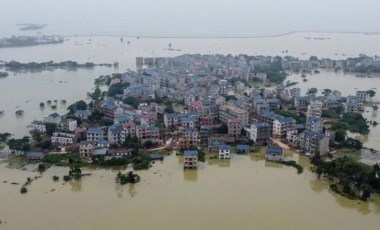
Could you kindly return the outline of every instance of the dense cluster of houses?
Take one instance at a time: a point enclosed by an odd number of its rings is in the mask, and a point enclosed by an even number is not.
[[[274,58],[262,56],[257,57],[212,55],[184,55],[176,58],[136,58],[138,72],[129,71],[112,79],[111,84],[131,83],[124,90],[123,94],[107,97],[97,103],[95,109],[104,114],[104,118],[111,120],[113,124],[106,126],[89,123],[88,118],[95,111],[85,110],[77,110],[73,115],[76,119],[67,119],[56,113],[46,116],[43,121],[36,121],[29,125],[27,129],[46,133],[46,124],[55,124],[58,128],[51,136],[52,143],[58,147],[76,149],[83,158],[91,159],[94,155],[108,158],[131,156],[131,149],[122,148],[124,142],[134,137],[142,143],[149,141],[160,146],[176,148],[184,151],[185,167],[190,168],[197,167],[198,152],[194,149],[200,146],[212,151],[218,151],[220,159],[230,159],[231,151],[248,152],[252,149],[249,143],[258,145],[271,145],[273,137],[310,156],[327,154],[329,150],[329,142],[335,138],[333,131],[324,129],[322,114],[324,110],[333,110],[342,105],[346,113],[357,113],[361,111],[369,97],[367,91],[357,91],[356,95],[343,97],[340,92],[335,90],[324,96],[307,95],[301,96],[301,88],[279,85],[274,89],[261,90],[248,87],[250,83],[260,81],[264,83],[268,81],[267,74],[255,71],[256,65],[269,65]],[[281,160],[283,156],[283,149],[273,146],[268,146],[266,160]],[[292,118],[276,113],[278,109],[306,115],[306,122],[301,124]],[[178,104],[173,111],[165,112],[166,104],[154,102],[158,98],[164,97]],[[137,107],[123,102],[130,97],[136,98],[140,102]],[[308,63],[312,66],[330,65],[326,62],[320,61],[318,65],[314,62]],[[287,61],[283,65],[295,66],[295,62]],[[78,127],[77,118],[84,122]],[[226,131],[219,131],[224,126],[228,126]]]

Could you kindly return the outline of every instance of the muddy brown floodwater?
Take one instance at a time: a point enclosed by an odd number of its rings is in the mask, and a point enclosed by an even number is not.
[[[198,170],[183,171],[181,157],[173,155],[167,156],[163,162],[156,162],[150,170],[137,172],[143,180],[138,184],[120,186],[113,181],[117,171],[100,169],[96,170],[83,170],[93,175],[84,177],[79,181],[63,184],[63,180],[54,183],[51,176],[56,175],[62,177],[69,169],[62,167],[53,167],[47,170],[40,179],[33,181],[27,194],[23,195],[19,193],[20,186],[10,185],[12,181],[22,183],[29,177],[33,177],[39,173],[28,170],[7,169],[4,164],[0,166],[0,198],[0,220],[8,222],[0,225],[0,229],[75,229],[79,230],[94,229],[221,229],[377,229],[380,224],[380,200],[377,195],[368,202],[352,201],[331,192],[328,187],[328,182],[319,180],[308,169],[308,159],[287,152],[287,159],[295,159],[307,169],[299,176],[294,168],[263,161],[263,156],[254,153],[249,155],[234,155],[230,161],[210,160],[200,165]]]

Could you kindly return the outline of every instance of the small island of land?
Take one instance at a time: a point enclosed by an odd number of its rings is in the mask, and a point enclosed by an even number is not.
[[[52,35],[52,36],[43,35],[41,36],[13,36],[9,38],[4,38],[0,39],[0,48],[20,47],[35,46],[39,45],[56,44],[60,44],[64,42],[64,41],[63,37],[59,36]]]
[[[46,24],[18,24],[16,25],[20,27],[19,30],[22,31],[26,31],[39,30],[43,29],[48,25]]]
[[[8,62],[4,65],[9,71],[28,70],[37,70],[52,69],[56,69],[60,68],[65,69],[86,68],[91,68],[97,66],[104,66],[111,67],[114,65],[105,63],[103,64],[95,64],[91,62],[87,62],[82,64],[74,61],[65,61],[57,63],[52,61],[47,62],[35,63],[37,62],[22,63],[15,61],[10,61],[12,62]]]

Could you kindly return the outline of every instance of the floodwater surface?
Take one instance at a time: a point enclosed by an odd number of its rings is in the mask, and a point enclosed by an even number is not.
[[[294,168],[263,161],[262,155],[253,153],[245,156],[233,155],[231,161],[210,160],[205,163],[201,163],[198,170],[183,170],[181,158],[173,154],[165,158],[164,163],[158,162],[148,171],[137,171],[143,180],[135,185],[119,185],[114,182],[116,171],[100,169],[84,171],[91,174],[78,181],[63,183],[63,181],[53,182],[52,176],[57,175],[61,177],[68,172],[68,168],[52,167],[30,185],[28,193],[23,195],[19,193],[20,185],[10,185],[11,181],[23,183],[28,178],[39,174],[35,172],[9,169],[1,165],[0,181],[9,181],[1,184],[0,195],[1,199],[0,212],[0,220],[8,222],[1,225],[1,229],[75,229],[79,230],[90,229],[230,229],[238,228],[243,229],[377,229],[380,223],[380,200],[376,195],[370,202],[352,201],[331,192],[328,187],[328,182],[319,180],[308,170],[298,176]],[[288,153],[287,158],[294,158],[301,164],[308,167],[308,159]]]

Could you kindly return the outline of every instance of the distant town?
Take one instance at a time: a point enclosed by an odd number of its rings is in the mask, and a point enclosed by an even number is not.
[[[152,160],[163,159],[165,151],[174,150],[184,157],[183,167],[196,169],[199,161],[203,161],[208,153],[215,153],[220,160],[230,160],[232,153],[243,154],[265,148],[265,160],[291,165],[302,174],[302,167],[294,162],[284,160],[285,149],[290,149],[310,157],[319,175],[337,176],[325,170],[328,164],[321,160],[325,157],[346,161],[339,153],[340,149],[358,151],[363,147],[360,141],[347,136],[348,131],[365,135],[369,133],[369,125],[377,126],[376,122],[366,120],[361,114],[366,106],[372,106],[373,111],[377,112],[378,106],[370,100],[377,93],[372,89],[358,89],[355,95],[345,95],[333,88],[325,88],[319,97],[317,88],[311,88],[304,92],[296,86],[298,82],[284,82],[288,71],[319,74],[319,69],[329,69],[365,73],[377,73],[380,68],[380,58],[363,56],[340,61],[312,57],[308,60],[300,60],[290,57],[211,55],[184,55],[172,58],[136,57],[136,70],[99,77],[95,81],[95,91],[87,93],[91,101],[79,101],[69,106],[67,114],[53,113],[30,124],[27,128],[32,136],[14,140],[8,135],[1,135],[13,152],[25,152],[28,160],[58,163],[75,153],[79,163],[106,166],[117,166],[132,164],[135,169],[148,169]],[[371,184],[373,190],[358,188],[361,199],[367,199],[371,191],[380,189]],[[357,177],[343,182],[344,186],[356,181]],[[40,107],[51,106],[52,102],[40,102]],[[109,89],[102,92],[105,86]],[[301,76],[307,81],[306,75]]]
[[[60,44],[64,42],[64,41],[63,37],[54,35],[51,36],[45,35],[38,33],[40,35],[34,36],[14,36],[7,38],[0,38],[0,48],[20,47],[33,46],[41,45],[54,44]]]

